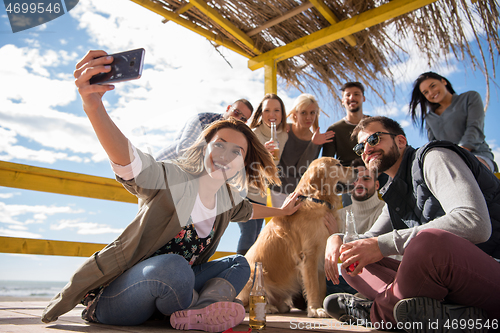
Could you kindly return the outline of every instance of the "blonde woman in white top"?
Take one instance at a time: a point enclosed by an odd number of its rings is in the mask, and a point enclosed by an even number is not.
[[[318,157],[321,148],[324,143],[331,142],[335,134],[331,130],[321,134],[318,122],[318,118],[320,111],[318,102],[314,96],[310,94],[301,94],[296,99],[293,107],[288,116],[292,121],[288,134],[288,139],[286,144],[283,149],[278,167],[281,171],[280,178],[282,182],[281,186],[273,185],[271,192],[272,203],[274,207],[284,202],[288,194],[294,191],[300,179],[311,162]]]

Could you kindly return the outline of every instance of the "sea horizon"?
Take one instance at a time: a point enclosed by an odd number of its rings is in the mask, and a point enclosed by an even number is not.
[[[7,297],[38,298],[51,298],[54,296],[66,285],[67,281],[48,281],[26,280],[0,280],[0,297]]]

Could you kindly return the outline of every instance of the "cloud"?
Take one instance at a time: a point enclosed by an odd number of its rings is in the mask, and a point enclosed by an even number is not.
[[[75,156],[75,153],[95,153],[100,147],[87,119],[70,113],[58,111],[57,108],[63,107],[76,100],[76,94],[74,86],[68,75],[59,73],[51,74],[52,70],[56,67],[74,60],[77,54],[71,54],[64,50],[57,51],[51,50],[42,51],[38,49],[24,48],[9,44],[0,48],[0,58],[9,60],[0,64],[0,71],[2,78],[0,85],[2,92],[0,96],[0,155],[2,159],[10,160],[15,158],[53,163],[59,160],[67,160],[79,162],[91,160]],[[20,137],[45,147],[36,149],[17,144]],[[59,150],[68,150],[63,153]]]
[[[391,102],[376,108],[373,111],[374,114],[380,116],[385,116],[391,118],[395,118],[401,114],[401,107],[396,103],[398,102]]]
[[[76,209],[66,206],[56,206],[34,205],[9,205],[3,202],[0,202],[0,223],[11,224],[11,225],[22,226],[34,223],[44,223],[48,217],[57,214],[80,214],[85,211],[82,209]],[[32,215],[24,220],[19,219],[25,215]]]
[[[247,66],[247,59],[220,46],[217,51],[211,43],[202,37],[172,22],[162,24],[162,17],[134,3],[111,0],[105,2],[92,0],[79,3],[70,13],[87,39],[81,37],[75,49],[82,47],[78,56],[71,48],[72,37],[62,33],[50,44],[32,37],[23,39],[26,47],[9,44],[0,48],[0,58],[5,59],[0,65],[0,72],[2,76],[0,103],[0,135],[9,139],[0,141],[0,158],[8,160],[18,159],[48,163],[63,161],[86,162],[99,162],[107,159],[79,103],[72,74],[74,65],[87,49],[101,48],[111,53],[139,47],[146,48],[145,68],[141,79],[131,82],[116,84],[116,91],[105,93],[104,102],[111,117],[133,144],[146,151],[156,152],[168,145],[189,116],[201,112],[223,112],[226,106],[240,98],[247,98],[255,105],[262,99],[264,92],[262,83],[263,70],[251,72]],[[280,92],[284,100],[291,100],[284,92]],[[25,141],[37,144],[28,146]]]
[[[16,230],[9,228],[1,228],[0,226],[0,235],[3,236],[11,237],[30,238],[36,238],[38,239],[43,237],[39,234],[21,230]]]
[[[218,49],[226,59],[222,58],[208,40],[172,22],[165,24],[161,23],[162,17],[132,2],[125,3],[114,0],[103,3],[99,1],[85,1],[69,13],[78,20],[79,27],[85,30],[97,47],[113,53],[139,47],[145,47],[145,68],[141,79],[132,82],[116,84],[115,92],[105,94],[104,100],[112,99],[117,101],[108,104],[108,112],[119,127],[134,144],[145,151],[147,146],[153,151],[157,151],[169,144],[177,131],[191,115],[201,112],[223,112],[226,106],[240,98],[248,98],[254,105],[261,100],[264,94],[262,82],[263,71],[251,72],[247,66],[247,59],[233,52],[223,48]],[[116,6],[120,6],[120,11],[116,11]],[[226,60],[231,64],[232,68],[227,64]],[[125,13],[135,13],[130,16]]]
[[[497,143],[495,139],[492,139],[487,141],[491,149],[494,156],[495,161],[498,165],[500,168],[500,162],[497,161],[500,161],[500,146],[497,145]]]
[[[84,222],[79,219],[74,220],[61,220],[56,224],[52,224],[50,227],[51,230],[59,230],[57,231],[68,229],[77,229],[77,234],[86,235],[108,234],[109,233],[119,234],[125,229],[121,228],[113,228],[108,225],[88,222]]]
[[[0,193],[0,199],[8,199],[14,197],[16,195],[20,195],[20,193],[18,192],[14,193]]]
[[[401,120],[403,121],[399,121],[400,125],[402,128],[406,128],[410,126],[411,124],[410,122],[406,120]]]

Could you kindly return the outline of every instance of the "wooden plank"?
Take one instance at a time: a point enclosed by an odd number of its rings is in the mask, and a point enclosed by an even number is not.
[[[248,61],[248,67],[253,70],[259,69],[271,60],[282,61],[339,39],[353,34],[357,32],[427,5],[437,0],[394,0],[377,8],[375,8],[367,11],[348,19],[323,29],[283,46],[279,47],[253,58]]]
[[[105,247],[107,244],[60,241],[40,239],[21,238],[0,236],[0,253],[16,253],[23,254],[46,255],[69,256],[88,257]]]
[[[114,179],[50,169],[31,166],[22,164],[0,161],[0,186],[2,186],[54,193],[84,197],[117,201],[132,203],[137,203],[137,198],[126,190],[123,186]]]
[[[264,24],[248,32],[247,35],[251,37],[257,34],[262,31],[267,29],[280,23],[308,9],[313,7],[313,3],[307,2],[286,13],[274,19],[268,21]]]
[[[71,256],[84,257],[88,257],[104,248],[108,244],[100,243],[87,243],[83,242],[61,241],[41,239],[21,238],[14,237],[0,236],[0,253],[14,253],[21,254],[44,255]],[[208,260],[212,260],[235,254],[235,252],[222,251],[218,251]]]

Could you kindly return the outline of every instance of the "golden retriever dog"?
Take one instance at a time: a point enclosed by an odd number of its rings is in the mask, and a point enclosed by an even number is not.
[[[338,195],[352,188],[351,184],[356,180],[356,173],[352,168],[344,167],[335,158],[323,157],[312,162],[302,177],[296,189],[301,193],[302,205],[297,212],[290,216],[274,217],[264,228],[253,245],[245,256],[252,270],[251,278],[238,296],[245,306],[248,306],[253,277],[254,262],[262,262],[265,288],[267,297],[267,305],[266,312],[271,313],[282,313],[289,312],[292,296],[303,292],[308,305],[307,312],[308,317],[329,317],[322,306],[326,293],[326,279],[324,269],[324,262],[326,243],[329,233],[324,223],[324,216],[329,211],[338,220],[336,208],[340,206],[340,199]]]

